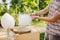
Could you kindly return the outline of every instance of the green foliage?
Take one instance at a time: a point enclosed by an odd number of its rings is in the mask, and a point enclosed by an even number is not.
[[[38,11],[38,7],[39,9],[37,2],[39,1],[33,0],[21,0],[20,2],[19,0],[20,12],[27,13],[33,12],[33,11],[37,9]]]
[[[40,40],[44,40],[44,37],[45,33],[43,32],[41,33],[40,34]]]
[[[41,9],[45,8],[48,4],[50,0],[39,0],[39,9]]]
[[[12,15],[15,19],[16,24],[17,22],[18,18],[17,20],[18,14],[19,12],[26,13],[28,14],[33,12],[37,10],[40,10],[46,7],[49,2],[49,0],[11,0],[10,4],[11,2],[11,5],[9,9],[7,9],[7,5],[6,2],[5,4],[6,0],[3,0],[4,4],[1,4],[0,5],[0,16],[1,16],[6,12],[7,12]],[[1,6],[3,5],[4,7]]]

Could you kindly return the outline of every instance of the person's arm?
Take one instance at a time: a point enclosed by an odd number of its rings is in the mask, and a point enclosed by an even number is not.
[[[47,7],[39,11],[33,12],[37,15],[46,14],[49,10],[48,6],[49,7],[48,5]]]
[[[59,18],[60,20],[60,15],[56,13],[50,18],[46,17],[37,17],[37,19],[42,20],[49,22],[56,22]]]
[[[59,8],[60,4],[59,6],[58,4],[57,9],[54,14],[51,18],[45,17],[38,17],[38,19],[43,20],[49,22],[55,22],[59,19],[60,21],[60,6]]]
[[[56,22],[59,18],[60,20],[60,15],[57,13],[55,13],[51,18],[47,17],[43,17],[35,16],[31,16],[32,18],[32,20],[38,19],[41,20],[48,22]]]
[[[49,4],[47,7],[39,11],[36,11],[30,14],[32,16],[38,15],[45,14],[49,11]]]
[[[46,14],[49,10],[49,6],[51,2],[51,0],[50,1],[47,7],[39,11],[36,11],[30,14],[33,16],[33,15],[37,15]]]

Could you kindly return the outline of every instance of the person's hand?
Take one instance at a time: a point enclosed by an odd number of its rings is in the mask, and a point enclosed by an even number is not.
[[[36,16],[37,14],[38,13],[34,12],[29,15],[31,16]]]
[[[35,13],[31,13],[30,16],[36,16],[36,14]]]
[[[32,20],[34,20],[38,19],[38,16],[31,16]]]

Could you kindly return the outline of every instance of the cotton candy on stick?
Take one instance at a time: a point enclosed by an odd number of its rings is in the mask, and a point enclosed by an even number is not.
[[[19,25],[30,25],[30,24],[32,20],[30,16],[31,15],[26,14],[22,14],[21,16],[20,14],[18,20],[19,18]]]
[[[15,22],[14,23],[14,18],[10,15],[7,13],[6,13],[2,16],[1,21],[1,23],[2,27],[6,29],[9,28],[14,28]]]
[[[7,29],[12,28],[14,28],[15,22],[14,23],[14,18],[10,15],[7,13],[6,13],[2,16],[1,21],[1,23],[2,27],[6,30],[7,36],[8,34],[9,33]]]
[[[29,25],[31,25],[29,24],[33,21],[32,20],[29,14],[21,14],[20,12],[18,19],[19,24],[20,28],[18,28],[22,31],[30,31],[30,28],[26,27]]]

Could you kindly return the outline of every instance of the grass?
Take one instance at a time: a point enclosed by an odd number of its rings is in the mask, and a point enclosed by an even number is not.
[[[35,21],[32,21],[31,25],[34,26],[39,25],[43,25],[47,22],[43,21],[33,20]]]

